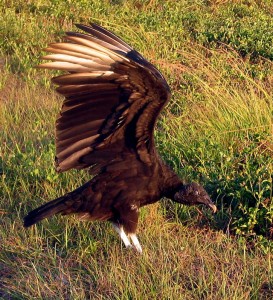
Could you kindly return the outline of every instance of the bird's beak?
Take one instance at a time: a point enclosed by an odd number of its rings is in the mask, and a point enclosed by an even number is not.
[[[212,201],[209,196],[207,196],[204,202],[205,205],[211,209],[213,213],[216,213],[217,212],[217,208],[216,206]]]
[[[215,204],[211,203],[209,203],[208,206],[212,211],[214,213],[218,212],[217,211],[217,208]]]

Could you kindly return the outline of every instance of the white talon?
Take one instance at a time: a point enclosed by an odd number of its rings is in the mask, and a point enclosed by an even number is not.
[[[142,253],[142,248],[136,235],[137,234],[129,234],[129,238],[130,237],[135,248],[139,253]]]
[[[129,239],[130,237],[131,240],[135,249],[140,253],[142,253],[142,248],[136,235],[137,234],[129,234],[128,237],[126,234],[123,228],[123,226],[119,226],[113,223],[113,226],[115,230],[118,234],[123,242],[126,248],[132,248],[132,247],[131,243]]]
[[[125,247],[127,248],[132,247],[132,246],[129,239],[124,231],[122,226],[119,226],[115,224],[113,224],[113,226],[116,231],[124,243]]]

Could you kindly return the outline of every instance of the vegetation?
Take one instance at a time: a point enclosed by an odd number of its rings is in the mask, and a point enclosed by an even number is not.
[[[0,299],[243,299],[272,299],[273,289],[272,256],[273,216],[272,187],[273,123],[272,86],[273,82],[272,51],[272,4],[270,0],[214,1],[187,0],[179,1],[140,1],[41,0],[37,1],[3,0],[0,4],[0,128]],[[169,82],[174,96],[158,122],[156,136],[158,148],[165,160],[188,181],[194,179],[204,184],[220,210],[214,217],[207,210],[177,206],[166,200],[142,210],[139,234],[144,250],[142,257],[124,248],[109,223],[82,223],[75,218],[55,217],[26,231],[22,226],[22,218],[28,211],[77,187],[90,177],[86,171],[57,174],[54,169],[54,121],[62,100],[54,91],[50,81],[53,73],[35,69],[43,48],[49,43],[61,39],[63,32],[75,29],[73,23],[97,22],[117,33],[158,66]]]

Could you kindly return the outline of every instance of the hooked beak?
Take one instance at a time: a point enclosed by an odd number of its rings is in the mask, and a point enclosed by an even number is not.
[[[206,196],[203,202],[203,204],[204,204],[211,209],[214,214],[217,212],[217,208],[216,206],[212,201],[208,195]]]
[[[214,214],[217,212],[217,208],[215,204],[211,203],[209,203],[208,206],[212,211]]]

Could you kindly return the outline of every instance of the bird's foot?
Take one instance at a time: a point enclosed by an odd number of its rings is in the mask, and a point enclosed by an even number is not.
[[[126,234],[122,226],[119,226],[113,223],[113,226],[115,230],[118,234],[122,240],[126,248],[132,247],[132,246],[129,239]]]
[[[141,254],[142,252],[142,248],[136,235],[137,234],[129,234],[129,238],[130,237],[135,249]]]
[[[127,236],[122,226],[119,226],[113,223],[113,226],[115,230],[118,234],[122,240],[126,248],[129,249],[134,248],[138,253],[142,253],[142,248],[136,235],[137,234],[130,234]],[[132,242],[132,244],[131,245],[130,238]],[[129,235],[129,239],[128,237]]]

